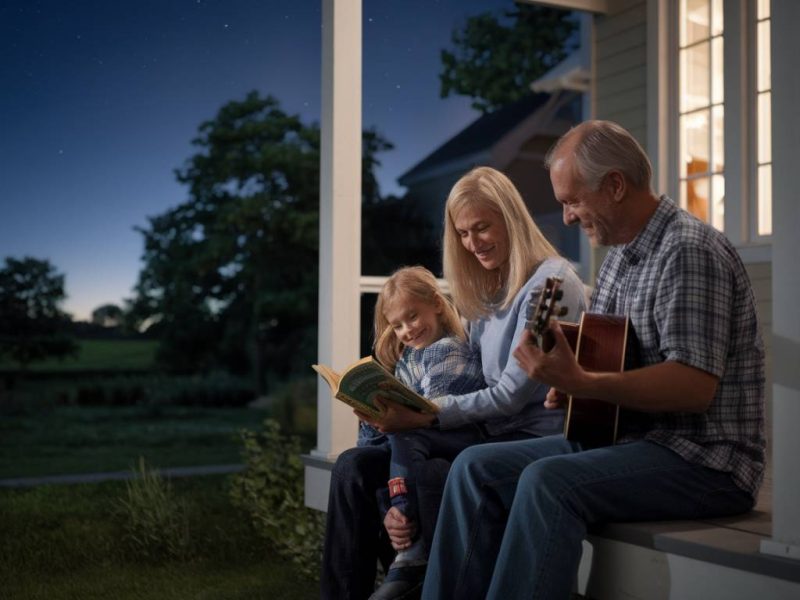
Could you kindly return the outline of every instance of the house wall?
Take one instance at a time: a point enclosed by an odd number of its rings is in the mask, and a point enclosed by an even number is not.
[[[478,163],[468,163],[455,170],[441,174],[437,177],[418,182],[408,188],[409,199],[417,205],[420,213],[433,224],[441,224],[443,220],[445,202],[452,187],[464,173]]]
[[[643,147],[647,147],[647,40],[647,2],[643,0],[617,0],[610,3],[609,13],[595,17],[595,71],[594,104],[596,117],[616,121],[630,131],[639,141]]]

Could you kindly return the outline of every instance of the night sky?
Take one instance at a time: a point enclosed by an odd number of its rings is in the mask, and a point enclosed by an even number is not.
[[[173,171],[193,154],[190,143],[200,123],[211,118],[226,101],[241,100],[250,89],[275,96],[287,112],[299,114],[307,123],[320,121],[321,0],[138,0],[134,2],[103,0],[2,0],[0,10],[0,258],[30,256],[50,260],[66,277],[68,298],[63,308],[83,320],[99,305],[129,297],[141,265],[142,239],[133,227],[187,199],[186,190],[175,182]],[[477,116],[463,97],[439,98],[439,50],[449,45],[452,30],[469,16],[487,10],[513,7],[513,0],[364,0],[363,126],[375,126],[396,148],[382,155],[379,176],[383,192],[401,194],[396,178]]]

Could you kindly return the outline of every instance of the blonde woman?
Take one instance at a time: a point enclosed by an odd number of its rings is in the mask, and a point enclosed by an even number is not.
[[[479,167],[466,174],[453,187],[446,203],[445,216],[443,265],[454,303],[460,314],[469,321],[469,341],[472,346],[479,349],[487,388],[467,395],[452,395],[435,399],[441,410],[436,424],[444,430],[470,423],[483,423],[489,436],[521,431],[533,435],[547,435],[561,431],[564,416],[561,411],[546,410],[543,405],[546,389],[528,377],[511,356],[525,328],[526,309],[532,297],[537,297],[548,277],[561,277],[564,294],[561,304],[567,308],[568,319],[577,319],[585,308],[584,287],[571,266],[546,239],[534,222],[515,186],[503,173],[488,167]],[[419,414],[395,405],[387,406],[387,414],[377,425],[386,432],[434,425],[433,416]]]
[[[493,168],[479,167],[464,175],[450,191],[445,210],[443,265],[455,306],[468,321],[468,342],[479,354],[487,387],[467,394],[447,395],[432,399],[442,409],[435,419],[386,402],[383,418],[370,424],[383,431],[394,432],[428,428],[447,430],[473,425],[481,431],[481,443],[513,440],[559,433],[563,427],[563,411],[545,410],[543,403],[548,389],[529,378],[511,355],[525,329],[526,308],[531,298],[537,296],[548,277],[556,276],[563,279],[563,305],[567,307],[569,318],[576,320],[585,308],[583,285],[570,265],[545,238],[532,219],[517,189],[507,177]],[[374,448],[356,448],[340,455],[332,474],[322,578],[323,598],[368,598],[374,584],[375,560],[381,546],[374,525],[380,510],[374,497],[388,473],[389,456]],[[439,466],[439,479],[418,487],[417,499],[420,522],[413,522],[391,507],[382,522],[395,550],[409,548],[419,529],[429,545],[439,506],[444,480]],[[373,599],[398,598],[419,592],[426,567],[415,565],[391,570]]]

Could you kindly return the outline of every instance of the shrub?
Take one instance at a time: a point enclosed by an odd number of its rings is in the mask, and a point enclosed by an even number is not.
[[[317,385],[316,376],[312,377],[299,377],[279,385],[268,396],[260,398],[259,405],[269,411],[269,416],[277,421],[284,431],[305,436],[316,436],[316,399]]]
[[[144,560],[156,562],[165,559],[175,559],[184,560],[191,557],[192,551],[188,513],[187,507],[174,495],[170,482],[146,467],[144,459],[140,456],[138,466],[135,470],[135,477],[127,483],[127,496],[120,501],[124,531],[123,541],[128,550],[135,556]]]
[[[251,384],[243,379],[225,373],[215,372],[205,376],[170,376],[160,375],[126,376],[107,378],[95,378],[79,384],[72,395],[72,403],[83,406],[130,406],[143,404],[218,407],[241,407],[252,401],[255,395]]]
[[[257,532],[270,543],[277,553],[295,563],[304,574],[313,577],[318,577],[324,531],[324,521],[321,513],[305,507],[303,493],[303,468],[300,458],[300,440],[295,436],[284,436],[276,420],[266,419],[262,432],[240,431],[243,444],[242,454],[245,470],[232,478],[231,498],[234,504],[248,513]]]

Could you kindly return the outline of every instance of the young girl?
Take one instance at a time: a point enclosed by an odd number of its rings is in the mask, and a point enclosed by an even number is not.
[[[376,358],[405,384],[431,401],[440,396],[465,394],[485,387],[479,355],[468,346],[463,325],[453,304],[440,292],[433,274],[423,267],[406,267],[395,272],[387,281],[379,294],[374,317],[376,340],[374,350]],[[481,433],[477,426],[471,425],[443,432],[435,428],[408,431],[388,436],[391,449],[389,492],[392,506],[396,507],[410,520],[417,521],[414,489],[415,477],[425,459],[437,457],[453,460],[462,449],[481,440]],[[400,551],[392,566],[402,566],[419,561],[424,564],[425,550],[421,540],[417,539],[408,549]],[[360,428],[360,444],[369,443],[382,435],[362,421]]]

